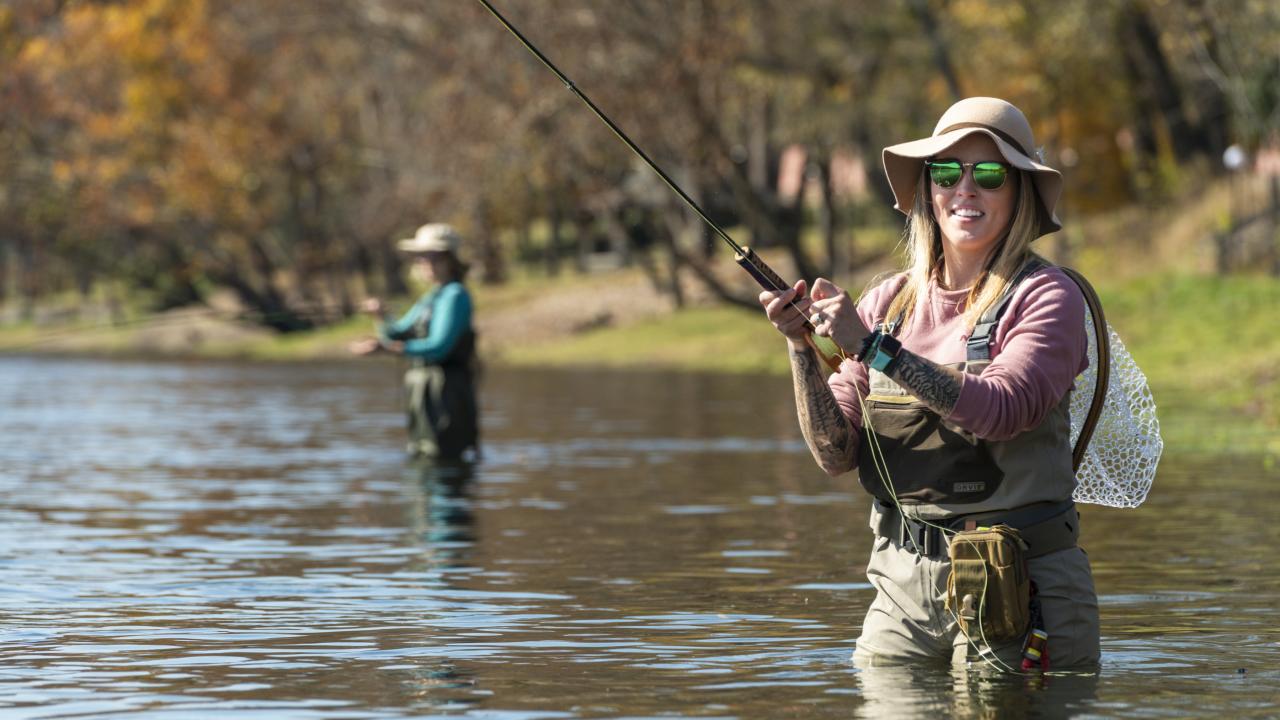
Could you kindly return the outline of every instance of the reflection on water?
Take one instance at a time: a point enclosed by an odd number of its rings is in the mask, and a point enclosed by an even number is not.
[[[486,453],[482,464],[439,467],[404,460],[393,367],[373,364],[319,365],[158,364],[0,358],[0,718],[244,716],[265,718],[498,717],[1011,717],[1269,715],[1280,695],[1274,613],[1280,578],[1269,552],[1280,538],[1270,514],[1279,493],[1276,470],[1252,459],[1167,460],[1148,503],[1139,512],[1086,508],[1082,535],[1095,569],[1103,614],[1104,673],[1029,679],[939,666],[855,670],[847,661],[871,592],[862,574],[870,544],[864,499],[852,476],[831,481],[814,468],[798,438],[786,379],[595,372],[494,372],[482,388]]]
[[[1087,715],[1111,715],[1096,704],[1099,676],[1095,673],[1060,673],[1043,676],[1020,677],[994,673],[986,668],[953,668],[945,663],[930,663],[914,666],[864,668],[857,673],[857,686],[863,702],[855,708],[854,717],[873,719],[890,717],[1065,718]]]

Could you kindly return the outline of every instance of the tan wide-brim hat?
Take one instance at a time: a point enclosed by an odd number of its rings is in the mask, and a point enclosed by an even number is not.
[[[420,227],[412,238],[402,239],[397,242],[397,248],[402,252],[418,254],[448,252],[457,255],[461,242],[461,237],[450,225],[442,223],[430,223]]]
[[[882,155],[884,168],[895,197],[895,208],[906,214],[910,212],[925,160],[937,156],[969,135],[976,133],[984,134],[991,138],[1003,157],[1011,166],[1027,172],[1034,182],[1040,201],[1039,236],[1061,230],[1061,223],[1056,214],[1056,207],[1062,188],[1062,176],[1058,171],[1033,159],[1040,157],[1029,122],[1018,108],[1004,100],[987,97],[971,97],[955,103],[941,117],[931,137],[899,144],[884,148]]]

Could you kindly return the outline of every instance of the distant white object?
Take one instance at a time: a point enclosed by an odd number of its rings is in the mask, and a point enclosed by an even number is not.
[[[1110,359],[1110,375],[1102,410],[1083,459],[1077,471],[1077,487],[1073,498],[1078,502],[1133,509],[1144,501],[1152,485],[1163,447],[1154,400],[1144,375],[1112,327],[1108,324]],[[1073,447],[1080,433],[1096,388],[1098,363],[1097,340],[1093,331],[1092,313],[1087,310],[1089,368],[1077,378],[1070,405]]]
[[[1232,144],[1223,152],[1223,163],[1226,168],[1231,171],[1236,171],[1244,167],[1247,160],[1247,155],[1243,148],[1236,144]]]

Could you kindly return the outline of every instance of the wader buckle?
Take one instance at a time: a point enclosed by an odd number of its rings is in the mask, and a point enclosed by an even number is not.
[[[912,520],[900,515],[898,543],[903,547],[923,557],[932,557],[940,554],[947,548],[941,530],[933,526]]]

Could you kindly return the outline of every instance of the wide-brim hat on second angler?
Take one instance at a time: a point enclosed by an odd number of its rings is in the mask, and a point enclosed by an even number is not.
[[[1040,200],[1039,236],[1060,230],[1061,223],[1056,214],[1056,205],[1062,189],[1062,176],[1058,171],[1038,161],[1040,157],[1029,122],[1019,109],[1007,101],[988,97],[972,97],[957,102],[944,113],[930,137],[886,147],[882,153],[884,168],[895,197],[895,208],[904,213],[910,212],[925,160],[938,155],[964,138],[975,133],[985,134],[992,139],[1003,157],[1012,167],[1025,171],[1032,178]]]
[[[402,252],[419,254],[448,252],[457,255],[461,242],[461,236],[450,225],[443,223],[430,223],[420,227],[412,238],[402,239],[397,242],[397,248]]]

